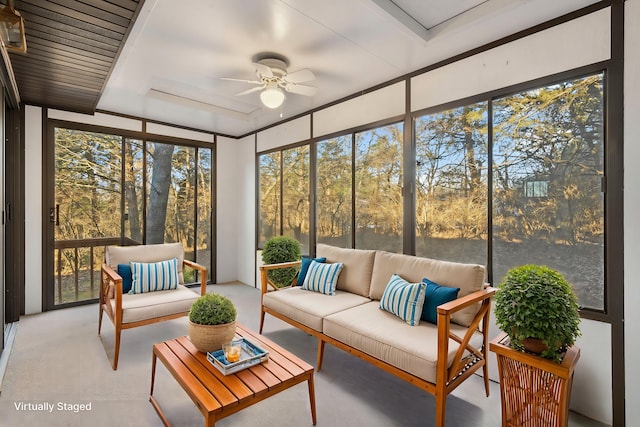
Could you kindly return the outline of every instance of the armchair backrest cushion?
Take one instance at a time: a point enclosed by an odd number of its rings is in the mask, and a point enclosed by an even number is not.
[[[170,243],[146,245],[124,246],[106,246],[105,251],[105,263],[115,270],[117,270],[117,264],[128,264],[133,261],[136,262],[150,263],[168,260],[173,258],[177,258],[179,283],[184,284],[183,266],[184,256],[184,250],[181,243]]]

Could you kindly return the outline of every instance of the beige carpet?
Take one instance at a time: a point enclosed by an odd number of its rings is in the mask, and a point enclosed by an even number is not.
[[[31,426],[163,426],[148,400],[149,394],[152,344],[186,334],[186,318],[123,331],[118,371],[112,371],[105,349],[111,359],[113,352],[113,327],[108,319],[103,320],[102,341],[97,334],[98,308],[96,304],[23,317],[20,321],[0,393],[0,426],[14,427]],[[405,426],[434,426],[434,397],[370,365],[331,346],[326,346],[323,370],[315,376],[318,426],[372,427]],[[270,426],[295,427],[312,425],[306,384],[301,384],[218,422],[217,426]],[[499,386],[492,383],[491,398],[485,398],[482,378],[474,377],[466,382],[448,398],[447,426],[462,426],[495,427],[501,424]],[[154,394],[173,426],[203,426],[203,418],[194,404],[161,364],[158,364]],[[267,314],[264,335],[315,366],[316,339]],[[260,293],[254,287],[239,284],[209,285],[209,290],[229,296],[237,306],[239,322],[258,330]],[[570,426],[600,426],[573,414]]]

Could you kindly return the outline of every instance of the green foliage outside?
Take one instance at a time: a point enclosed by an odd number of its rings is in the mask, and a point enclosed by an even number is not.
[[[495,296],[495,312],[497,325],[510,336],[512,346],[524,352],[523,339],[536,338],[542,340],[548,347],[540,356],[560,362],[562,358],[562,352],[574,344],[575,340],[580,334],[579,326],[580,322],[579,309],[576,296],[571,286],[561,274],[545,266],[531,265],[524,265],[509,270],[500,285]]]
[[[236,320],[236,310],[231,300],[224,296],[214,293],[204,295],[198,298],[191,307],[189,314],[189,318],[192,323],[207,325],[217,325],[230,323]]]
[[[272,264],[296,261],[301,260],[301,251],[299,242],[292,238],[285,236],[277,236],[271,238],[266,242],[262,252],[262,261],[266,264]],[[295,267],[272,270],[268,270],[268,278],[278,287],[284,287],[290,285],[298,272],[299,268]]]

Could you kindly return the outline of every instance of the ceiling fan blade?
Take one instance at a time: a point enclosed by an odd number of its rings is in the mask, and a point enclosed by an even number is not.
[[[315,79],[315,75],[308,69],[302,69],[285,75],[283,79],[287,82],[292,83],[301,83],[310,81]]]
[[[313,86],[303,85],[292,83],[285,83],[283,86],[286,91],[297,94],[308,96],[312,96],[316,94],[318,88]]]
[[[263,64],[257,63],[253,63],[254,66],[256,70],[257,75],[260,77],[266,77],[270,78],[274,76],[272,70],[269,66]]]
[[[263,88],[264,90],[264,86],[258,86],[260,87],[255,87],[242,92],[236,94],[236,96],[240,96],[245,95],[262,90]]]
[[[234,81],[247,83],[254,84],[263,84],[263,82],[255,80],[250,80],[242,79],[230,78],[222,77],[220,78],[221,80]]]

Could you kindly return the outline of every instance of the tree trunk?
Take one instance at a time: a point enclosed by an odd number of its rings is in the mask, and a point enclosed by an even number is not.
[[[147,244],[164,243],[165,229],[169,190],[171,182],[171,172],[172,156],[174,149],[174,145],[155,143],[154,145],[152,174],[151,181],[147,219]]]

